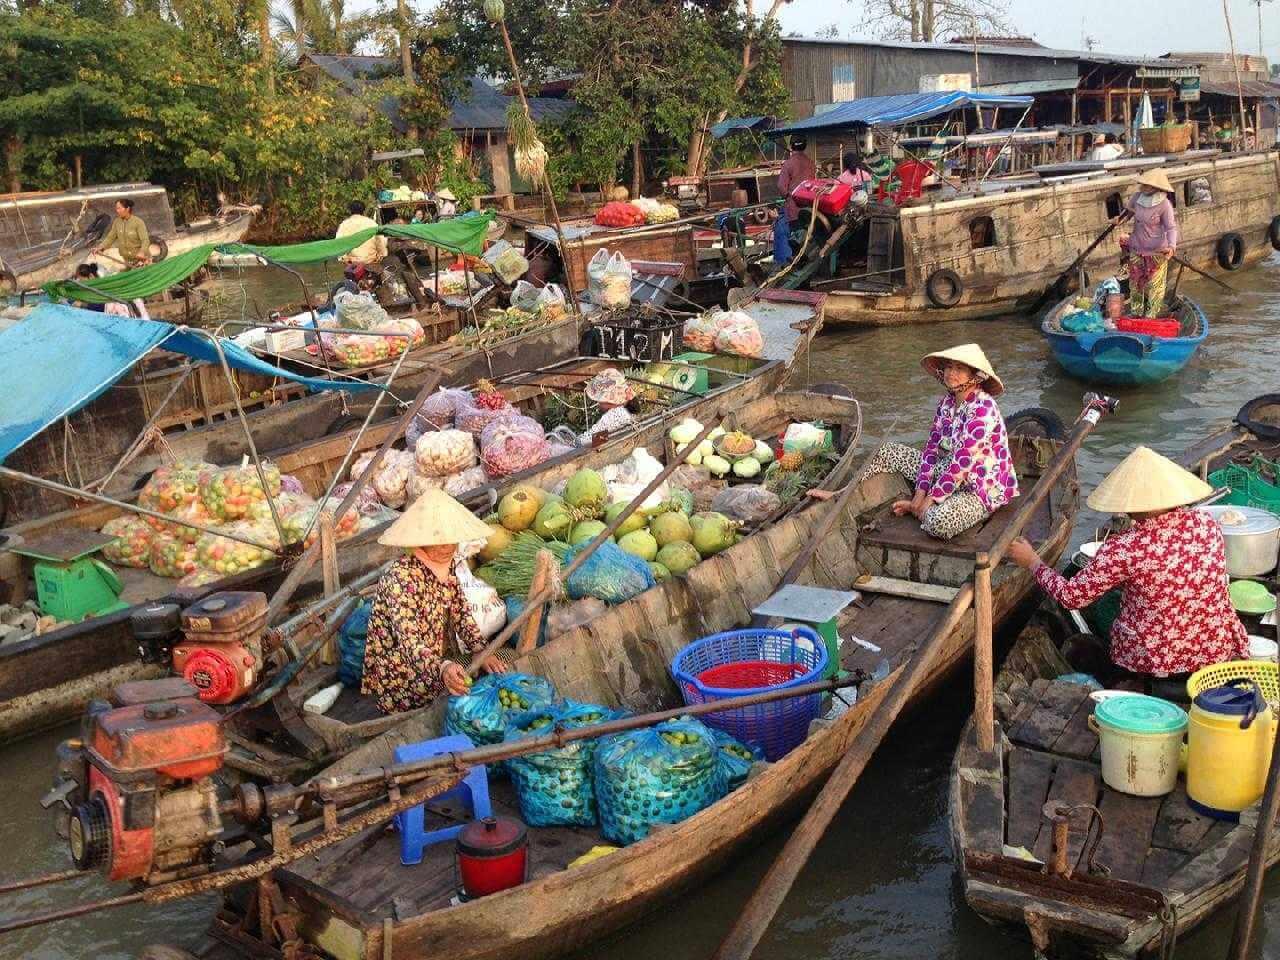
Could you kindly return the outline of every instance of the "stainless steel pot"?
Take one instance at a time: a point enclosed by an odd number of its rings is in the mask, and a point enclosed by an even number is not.
[[[1199,508],[1217,520],[1225,538],[1227,572],[1232,578],[1261,576],[1274,570],[1280,557],[1280,518],[1262,509],[1239,506],[1212,505]],[[1243,521],[1236,523],[1223,523],[1223,515],[1229,511],[1242,515]]]

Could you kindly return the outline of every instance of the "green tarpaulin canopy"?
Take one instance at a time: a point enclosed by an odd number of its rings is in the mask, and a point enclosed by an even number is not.
[[[260,246],[235,243],[218,245],[208,244],[148,266],[115,274],[92,282],[56,281],[45,284],[43,288],[51,298],[97,303],[131,300],[155,295],[186,279],[204,265],[215,251],[227,255],[252,254],[277,263],[291,265],[321,262],[343,256],[378,234],[398,239],[422,242],[452,252],[478,256],[482,251],[486,230],[496,216],[492,211],[468,213],[455,218],[428,224],[385,225],[338,238],[282,246]]]

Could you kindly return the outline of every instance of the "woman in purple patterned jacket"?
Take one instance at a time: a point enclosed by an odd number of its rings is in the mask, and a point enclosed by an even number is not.
[[[925,533],[940,539],[950,539],[978,524],[1019,494],[1004,422],[995,400],[1005,389],[978,344],[967,344],[925,356],[921,364],[948,389],[938,404],[931,432],[923,452],[899,443],[884,443],[863,471],[862,476],[885,472],[899,473],[915,486],[913,498],[893,503],[894,514],[917,516]]]

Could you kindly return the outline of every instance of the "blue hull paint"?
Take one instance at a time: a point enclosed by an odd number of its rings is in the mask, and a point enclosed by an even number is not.
[[[1071,376],[1090,381],[1125,386],[1137,386],[1159,382],[1175,374],[1185,366],[1208,334],[1209,324],[1200,306],[1184,298],[1184,303],[1197,314],[1201,332],[1195,337],[1164,338],[1112,331],[1072,334],[1051,328],[1052,316],[1042,324],[1042,331],[1056,360]]]

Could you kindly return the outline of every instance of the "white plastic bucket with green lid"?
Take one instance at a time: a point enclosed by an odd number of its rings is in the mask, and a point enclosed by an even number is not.
[[[1163,796],[1175,788],[1178,776],[1182,742],[1188,723],[1187,713],[1174,704],[1151,696],[1133,694],[1105,699],[1098,703],[1088,725],[1100,738],[1103,780],[1112,789],[1135,796]]]

